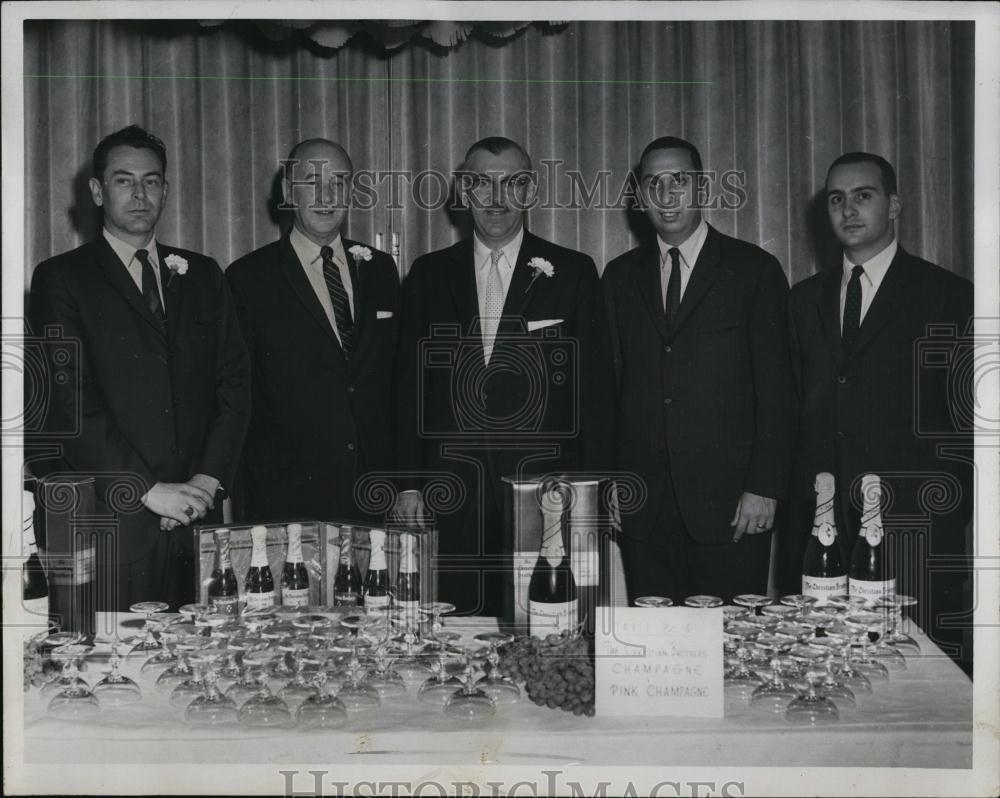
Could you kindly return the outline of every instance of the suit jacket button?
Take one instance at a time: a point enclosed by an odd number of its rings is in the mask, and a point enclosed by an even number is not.
[[[664,347],[664,352],[667,353],[671,353],[672,351],[672,347],[668,345]]]
[[[844,439],[846,434],[842,431],[838,430],[835,434],[836,438],[840,439]]]
[[[673,400],[669,397],[668,397],[663,400],[663,401],[665,405],[671,405]]]
[[[347,390],[348,393],[354,393],[355,389],[354,386],[348,386],[346,390]]]
[[[355,449],[355,444],[353,443],[348,443],[346,448],[350,451],[354,451]]]
[[[841,375],[842,376],[838,376],[838,383],[842,385],[847,383],[847,379],[846,377]]]

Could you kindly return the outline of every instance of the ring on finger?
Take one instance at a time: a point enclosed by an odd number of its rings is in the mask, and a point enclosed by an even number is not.
[[[190,518],[194,516],[194,511],[193,507],[189,506],[187,507],[186,507],[184,511],[186,516]]]

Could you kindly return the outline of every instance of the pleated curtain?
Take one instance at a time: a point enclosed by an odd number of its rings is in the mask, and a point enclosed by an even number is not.
[[[897,166],[903,210],[898,233],[905,248],[971,278],[972,244],[974,24],[927,21],[891,22],[574,22],[555,32],[531,26],[502,44],[474,37],[449,50],[414,43],[388,54],[370,41],[355,40],[331,54],[306,45],[274,44],[240,23],[204,30],[186,24],[112,21],[44,21],[25,25],[26,269],[97,234],[99,219],[87,189],[92,149],[100,137],[132,122],[151,129],[168,144],[170,194],[157,234],[166,242],[208,253],[224,265],[277,237],[287,220],[277,209],[279,161],[302,138],[322,135],[345,145],[357,168],[371,171],[378,201],[372,209],[351,211],[349,236],[389,247],[395,233],[403,275],[416,255],[451,244],[464,232],[462,215],[416,201],[416,190],[432,205],[473,140],[501,134],[523,142],[539,171],[541,205],[528,213],[530,230],[591,255],[600,267],[648,233],[640,217],[615,202],[645,144],[659,135],[680,135],[700,147],[707,171],[742,175],[746,201],[736,210],[709,210],[706,219],[724,232],[755,242],[777,256],[793,283],[815,272],[834,253],[821,192],[828,164],[842,152],[861,149],[882,154]],[[403,190],[390,197],[391,179]]]

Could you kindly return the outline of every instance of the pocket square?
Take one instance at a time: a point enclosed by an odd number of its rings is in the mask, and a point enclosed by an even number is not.
[[[393,311],[379,310],[377,312],[377,319],[386,319],[393,318]]]
[[[527,328],[529,332],[562,323],[564,319],[544,319],[546,320],[527,321]]]

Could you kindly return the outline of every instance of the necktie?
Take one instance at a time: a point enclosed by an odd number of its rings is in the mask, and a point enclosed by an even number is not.
[[[166,318],[159,293],[153,267],[147,249],[137,249],[135,254],[136,259],[141,263],[141,272],[142,296],[152,315],[161,323],[165,323]]]
[[[671,269],[667,287],[665,302],[665,317],[668,325],[672,323],[676,318],[681,299],[681,285],[679,249],[675,247],[668,249],[668,254],[671,260]]]
[[[333,258],[333,249],[328,246],[323,246],[320,251],[323,262],[323,269],[324,277],[332,303],[336,323],[342,347],[346,356],[350,356],[353,334],[353,323],[348,296],[338,266]]]
[[[861,308],[862,300],[861,277],[864,272],[863,266],[857,265],[852,268],[852,274],[847,286],[842,331],[842,347],[845,354],[849,353],[856,339],[861,324]]]
[[[504,298],[503,286],[499,270],[499,263],[502,256],[502,250],[493,250],[490,255],[491,262],[487,280],[485,307],[485,315],[482,321],[482,329],[485,363],[489,363],[503,310]]]

